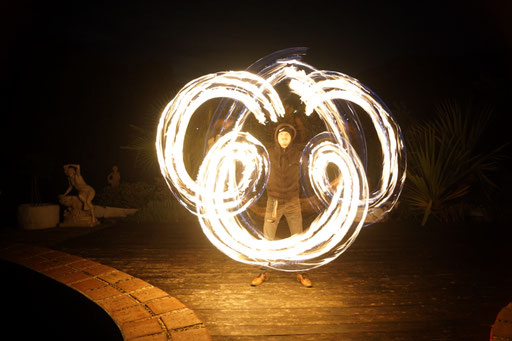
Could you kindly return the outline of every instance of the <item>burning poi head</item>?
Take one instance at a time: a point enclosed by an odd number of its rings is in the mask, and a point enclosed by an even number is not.
[[[348,248],[355,239],[369,216],[381,218],[390,212],[397,201],[405,179],[406,159],[402,135],[389,109],[374,93],[357,80],[339,72],[318,70],[302,61],[306,48],[294,48],[276,52],[260,60],[244,71],[230,71],[206,75],[189,82],[164,109],[158,127],[156,145],[161,171],[171,191],[182,205],[197,216],[204,233],[217,248],[236,261],[286,271],[304,271],[324,265],[336,258]],[[279,240],[267,240],[248,211],[264,193],[271,165],[266,147],[246,129],[249,118],[265,126],[281,121],[285,114],[282,100],[276,89],[284,86],[289,93],[299,97],[308,118],[316,114],[325,128],[307,142],[301,156],[301,183],[304,196],[316,210],[316,215],[304,232]],[[200,106],[213,99],[222,99],[213,117],[224,122],[233,122],[228,128],[222,129],[204,157],[194,181],[184,165],[184,143],[189,123]],[[369,188],[367,176],[367,148],[364,131],[354,104],[364,111],[380,143],[381,165],[380,178],[375,188]],[[335,182],[329,174],[328,169],[335,170]]]

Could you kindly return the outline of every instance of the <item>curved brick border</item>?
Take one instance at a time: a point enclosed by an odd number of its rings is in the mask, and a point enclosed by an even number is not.
[[[495,341],[501,340],[505,341],[508,340],[512,340],[512,302],[511,302],[501,310],[497,316],[496,320],[491,329],[491,333],[490,340],[497,340]]]
[[[207,328],[194,312],[179,301],[164,291],[142,280],[103,264],[59,251],[52,250],[48,248],[23,244],[0,245],[0,258],[24,266],[56,280],[72,288],[86,296],[104,309],[118,326],[125,340],[191,340],[196,341],[211,340]]]

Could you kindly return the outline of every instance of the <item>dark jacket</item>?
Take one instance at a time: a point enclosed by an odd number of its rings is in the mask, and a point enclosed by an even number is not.
[[[275,145],[271,148],[269,148],[270,166],[270,175],[267,187],[267,195],[272,198],[279,199],[290,199],[299,196],[300,159],[301,155],[301,150],[293,143],[296,134],[293,126],[284,123],[279,125],[276,129],[274,137],[275,141]],[[288,147],[283,150],[277,141],[277,137],[278,131],[283,125],[287,125],[293,129],[292,141]]]

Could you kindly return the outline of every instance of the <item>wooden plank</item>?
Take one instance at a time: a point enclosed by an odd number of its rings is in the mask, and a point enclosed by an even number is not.
[[[412,322],[366,323],[346,323],[340,322],[336,324],[308,325],[299,323],[292,326],[278,323],[271,325],[245,325],[227,326],[225,325],[219,326],[208,324],[208,328],[213,338],[217,335],[246,336],[250,336],[259,337],[269,335],[295,335],[297,336],[322,334],[350,335],[354,335],[361,332],[378,334],[381,333],[405,332],[409,334],[420,334],[419,331],[425,331],[429,329],[435,329],[441,331],[440,335],[443,336],[443,328],[448,335],[450,333],[450,327],[439,323],[426,323],[422,321],[410,321]]]
[[[64,251],[94,260],[131,274],[167,291],[196,312],[205,323],[216,340],[244,341],[257,339],[270,340],[479,340],[489,339],[490,329],[500,309],[510,300],[511,274],[500,270],[511,268],[506,262],[498,263],[494,260],[510,259],[499,255],[499,251],[489,250],[485,254],[477,253],[454,233],[439,238],[433,231],[414,229],[409,226],[373,226],[364,229],[350,249],[339,258],[325,266],[310,272],[314,287],[310,289],[299,286],[293,273],[272,272],[270,280],[257,288],[250,287],[249,282],[259,272],[258,268],[233,261],[211,245],[194,223],[181,230],[185,226],[121,224],[95,230],[88,235],[80,234],[76,238],[58,242],[56,246]]]

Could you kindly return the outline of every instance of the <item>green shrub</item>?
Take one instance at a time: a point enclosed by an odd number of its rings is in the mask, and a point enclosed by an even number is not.
[[[403,199],[413,210],[422,214],[421,226],[425,225],[429,217],[433,216],[443,221],[457,221],[464,217],[470,203],[467,199],[469,194],[474,193],[480,188],[494,185],[489,176],[497,169],[498,161],[502,158],[501,151],[502,147],[488,146],[482,143],[482,138],[491,115],[491,109],[475,111],[468,107],[463,108],[456,102],[446,102],[437,107],[437,114],[433,120],[410,127],[405,134],[408,160],[407,178],[404,189]]]
[[[126,220],[139,223],[148,222],[172,222],[185,221],[195,219],[195,216],[186,210],[174,197],[163,180],[158,180],[151,184],[144,182],[122,183],[117,187],[108,186],[99,191],[94,201],[96,205],[127,208],[135,208],[139,210],[133,215],[127,216]]]
[[[135,208],[140,209],[146,206],[151,201],[164,201],[170,198],[172,195],[171,193],[164,183],[159,183],[149,184],[145,182],[134,182],[132,183],[124,182],[116,187],[109,186],[105,187],[98,192],[95,198],[94,203],[98,205],[128,208]]]
[[[130,218],[139,223],[146,222],[174,222],[178,220],[177,212],[176,211],[175,206],[180,204],[174,200],[166,199],[168,200],[151,200],[142,208]]]

